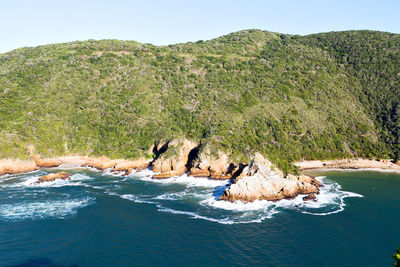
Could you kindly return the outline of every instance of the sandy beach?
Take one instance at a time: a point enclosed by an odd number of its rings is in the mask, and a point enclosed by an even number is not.
[[[398,163],[394,163],[388,159],[379,160],[363,159],[343,159],[339,160],[328,160],[322,161],[324,160],[301,161],[294,163],[297,166],[302,170],[323,169],[372,169],[393,170],[400,171],[400,166]]]

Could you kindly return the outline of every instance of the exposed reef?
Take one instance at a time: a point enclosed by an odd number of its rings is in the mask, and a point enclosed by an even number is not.
[[[69,180],[72,175],[66,172],[57,172],[59,173],[54,173],[46,175],[40,177],[36,183],[49,182],[49,181],[62,180]]]

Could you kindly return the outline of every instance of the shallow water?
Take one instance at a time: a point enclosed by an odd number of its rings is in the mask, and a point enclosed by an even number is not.
[[[236,265],[250,264],[276,266],[320,265],[331,266],[341,265],[386,266],[391,262],[391,255],[396,247],[400,245],[400,234],[398,228],[400,221],[400,174],[372,172],[351,172],[335,171],[314,173],[324,184],[317,202],[302,202],[302,195],[293,200],[284,200],[276,202],[260,201],[248,204],[216,201],[226,187],[226,182],[184,176],[162,180],[152,180],[148,170],[125,177],[87,169],[67,170],[74,175],[71,180],[34,184],[41,175],[57,171],[53,169],[6,177],[0,181],[0,266],[24,264],[34,266],[42,263],[47,266],[116,266],[139,265],[213,265],[221,264]]]

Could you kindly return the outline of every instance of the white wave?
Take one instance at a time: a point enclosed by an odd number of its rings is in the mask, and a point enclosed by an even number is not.
[[[173,214],[186,215],[193,219],[201,219],[205,220],[222,224],[234,224],[255,223],[259,223],[268,218],[269,218],[273,217],[271,216],[277,212],[275,211],[271,211],[271,213],[262,215],[257,217],[258,218],[252,219],[249,215],[249,218],[246,218],[246,214],[243,215],[238,218],[232,218],[229,216],[227,216],[223,218],[216,218],[205,216],[195,212],[186,211],[182,211],[164,207],[160,205],[157,205],[159,211]]]
[[[126,172],[122,171],[113,171],[112,172],[113,168],[109,168],[105,169],[102,173],[104,175],[113,176],[120,177],[124,176],[124,173]]]
[[[227,184],[229,182],[226,180],[215,180],[203,177],[195,177],[189,176],[186,174],[182,174],[184,175],[163,179],[154,179],[150,177],[146,176],[141,178],[141,180],[149,182],[152,182],[162,184],[173,184],[177,183],[180,184],[184,184],[188,187],[194,187],[213,188],[218,186],[222,186]]]
[[[150,168],[146,168],[148,169],[145,169],[141,171],[135,171],[128,175],[128,176],[133,177],[131,176],[136,177],[150,177],[154,175],[155,174]]]
[[[59,179],[53,180],[55,181],[50,181],[37,183],[41,176],[31,176],[19,183],[13,184],[9,186],[16,187],[53,187],[74,186],[80,186],[85,184],[81,183],[86,180],[91,180],[95,178],[93,178],[84,174],[78,173],[77,174],[73,174],[70,178],[65,180]]]
[[[89,205],[95,202],[93,198],[83,198],[81,199],[74,199],[60,200],[37,202],[20,203],[10,204],[6,204],[0,205],[0,219],[7,220],[43,219],[50,218],[63,218],[77,214],[78,209]]]
[[[175,210],[170,208],[166,208],[158,205],[158,211],[174,214],[186,215],[194,219],[201,219],[219,223],[224,224],[234,224],[235,222],[227,217],[220,219],[210,217],[199,215],[199,214],[194,212],[186,211]]]
[[[326,215],[338,213],[344,210],[345,204],[344,199],[348,197],[362,197],[362,195],[355,193],[343,191],[341,190],[341,186],[337,183],[329,181],[322,181],[327,177],[322,177],[317,177],[318,180],[322,182],[324,186],[320,188],[320,192],[317,196],[316,201],[304,201],[303,199],[304,195],[299,195],[293,199],[284,199],[274,202],[263,200],[257,200],[253,202],[245,202],[239,201],[233,202],[216,200],[215,197],[210,197],[200,202],[201,205],[216,208],[238,212],[255,211],[259,211],[265,213],[259,216],[271,215],[280,211],[276,209],[282,210],[289,209],[296,209],[305,214],[318,215]],[[323,213],[319,211],[326,209]]]
[[[136,203],[141,203],[156,204],[156,203],[151,201],[145,200],[141,198],[138,196],[131,194],[123,194],[125,195],[120,195],[121,198],[126,199],[132,201]]]
[[[182,198],[185,193],[184,190],[183,192],[173,193],[167,193],[160,195],[157,196],[152,199],[159,200],[169,200],[174,201]]]
[[[275,202],[273,202],[265,200],[256,200],[253,202],[247,202],[237,201],[233,202],[227,201],[223,201],[217,200],[213,197],[210,197],[200,202],[201,205],[206,205],[221,209],[233,211],[259,211],[263,210],[266,211],[270,210],[275,207]]]

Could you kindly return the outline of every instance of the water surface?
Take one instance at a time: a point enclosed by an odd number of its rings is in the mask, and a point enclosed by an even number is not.
[[[40,176],[57,170],[42,170],[28,174],[8,176],[0,180],[0,266],[12,266],[41,264],[47,266],[82,266],[181,265],[219,265],[318,266],[388,266],[391,262],[391,255],[400,242],[400,178],[400,174],[361,171],[355,172],[334,171],[324,172],[313,172],[324,184],[317,202],[304,203],[300,196],[293,200],[285,200],[277,202],[259,201],[250,204],[222,202],[215,199],[225,190],[226,182],[184,176],[160,181],[152,180],[150,170],[124,177],[87,169],[69,169],[73,175],[71,180],[34,184]]]

